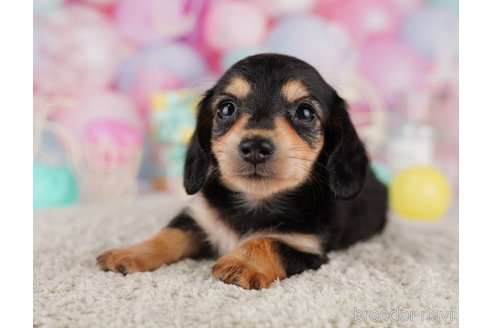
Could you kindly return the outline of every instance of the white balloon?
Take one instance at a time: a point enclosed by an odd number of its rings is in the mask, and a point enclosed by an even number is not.
[[[337,72],[353,65],[355,61],[354,48],[349,32],[341,25],[328,22],[319,17],[312,15],[307,14],[303,15],[290,16],[280,20],[278,24],[274,26],[266,42],[268,49],[274,52],[281,53],[297,57],[312,65],[319,70],[322,75],[328,75],[333,72]]]

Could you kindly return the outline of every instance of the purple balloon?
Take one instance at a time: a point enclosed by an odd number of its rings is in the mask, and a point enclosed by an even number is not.
[[[320,17],[309,14],[289,16],[282,19],[273,27],[266,43],[268,49],[274,52],[291,55],[299,58],[307,62],[315,67],[323,74],[339,70],[348,65],[350,65],[354,52],[352,41],[348,32],[341,25],[330,23]]]
[[[165,44],[147,48],[138,53],[127,61],[122,67],[118,75],[117,88],[125,92],[129,92],[137,81],[139,75],[143,72],[150,70],[157,72],[161,72],[178,77],[185,85],[206,72],[206,67],[205,63],[198,53],[192,47],[179,43],[167,43]]]
[[[425,70],[425,63],[421,57],[409,46],[401,41],[386,39],[371,42],[362,46],[360,50],[360,56],[357,68],[359,72],[371,82],[379,91],[384,97],[390,103],[400,97],[422,86]]]
[[[458,49],[458,22],[457,15],[449,8],[437,6],[429,6],[421,9],[409,15],[405,21],[401,32],[402,38],[423,55],[428,58],[436,57],[441,52],[453,52],[457,53]]]

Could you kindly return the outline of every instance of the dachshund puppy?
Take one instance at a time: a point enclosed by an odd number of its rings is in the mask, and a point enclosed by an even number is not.
[[[218,257],[212,270],[213,276],[229,284],[235,284],[246,289],[266,288],[276,279],[283,279],[310,269],[316,269],[328,261],[327,252],[345,248],[359,241],[365,240],[382,231],[386,221],[387,203],[387,189],[375,177],[368,167],[368,157],[346,110],[346,104],[313,67],[294,57],[275,54],[260,54],[243,59],[229,69],[199,103],[197,125],[188,148],[184,176],[184,185],[188,194],[195,194],[188,206],[171,221],[169,225],[150,239],[134,246],[107,251],[97,258],[99,269],[126,274],[152,270],[187,257],[196,258]]]

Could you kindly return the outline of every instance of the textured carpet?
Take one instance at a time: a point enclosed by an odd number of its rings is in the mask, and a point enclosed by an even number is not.
[[[259,291],[247,291],[235,286],[225,284],[210,277],[213,261],[199,261],[187,260],[161,268],[153,272],[132,274],[125,277],[119,274],[97,271],[94,258],[104,250],[140,241],[156,232],[178,211],[182,200],[163,196],[150,195],[130,204],[94,205],[36,212],[34,218],[34,327],[41,327],[249,327],[332,327],[401,326],[405,327],[458,326],[458,237],[457,220],[449,220],[436,224],[419,224],[392,218],[383,235],[374,238],[367,242],[358,244],[346,251],[330,253],[330,262],[316,271],[309,271],[273,284],[270,288]]]

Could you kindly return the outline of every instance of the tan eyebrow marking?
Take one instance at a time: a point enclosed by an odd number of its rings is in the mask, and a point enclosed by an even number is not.
[[[309,93],[303,84],[303,83],[297,80],[292,80],[285,83],[282,87],[282,93],[285,99],[289,102],[293,102],[301,98],[309,96]]]
[[[250,93],[252,88],[249,82],[243,78],[238,76],[233,76],[235,77],[232,77],[229,83],[225,89],[225,92],[229,93],[237,97],[238,98],[244,98]]]

